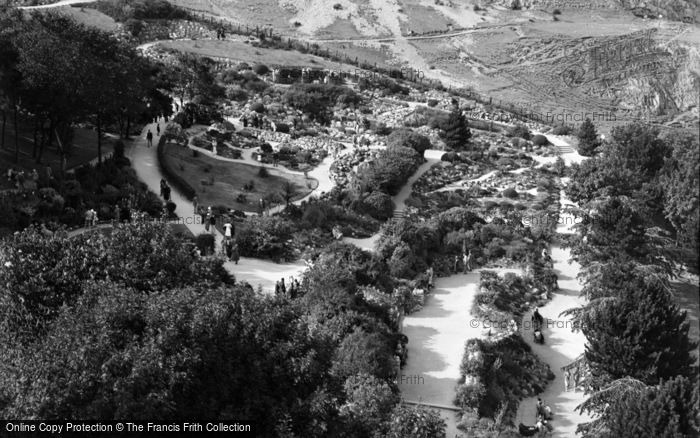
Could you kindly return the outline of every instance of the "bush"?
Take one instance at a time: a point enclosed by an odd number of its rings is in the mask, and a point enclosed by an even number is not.
[[[545,136],[541,134],[538,134],[532,137],[532,139],[533,144],[537,146],[543,146],[548,144],[549,142]]]
[[[395,206],[390,196],[380,191],[374,191],[364,199],[361,204],[362,208],[356,211],[359,213],[365,213],[378,220],[386,220],[392,217]]]
[[[263,103],[261,102],[256,102],[252,104],[251,103],[250,110],[259,113],[264,113],[265,111],[265,107]]]
[[[258,173],[258,177],[262,178],[266,178],[269,176],[269,172],[266,167],[260,167]]]
[[[508,130],[508,136],[513,137],[518,137],[526,140],[530,140],[531,134],[528,128],[525,125],[519,124],[512,127]]]
[[[513,188],[511,187],[507,188],[503,191],[503,196],[511,199],[518,198],[519,196],[518,192]]]
[[[432,146],[429,138],[421,134],[415,132],[409,129],[398,129],[392,132],[387,138],[387,147],[395,147],[400,146],[413,148],[419,155],[423,156],[425,150],[429,149]]]
[[[278,132],[285,133],[289,133],[290,131],[290,126],[287,124],[282,122],[278,122],[274,125],[276,125],[276,131]]]
[[[253,66],[252,71],[256,73],[257,75],[261,76],[266,74],[269,73],[270,69],[264,64],[257,64]]]
[[[237,85],[231,85],[226,87],[226,97],[231,100],[236,101],[241,101],[239,102],[247,101],[248,97],[247,92]]]
[[[337,3],[333,5],[333,9],[338,10],[342,10],[342,5],[339,3]]]
[[[433,107],[437,106],[438,102],[438,100],[436,99],[428,99],[427,104],[429,107]]]
[[[555,127],[554,127],[552,131],[553,136],[554,135],[570,135],[572,132],[572,128],[568,125],[559,125]]]
[[[207,255],[214,254],[215,248],[215,239],[213,235],[206,233],[196,235],[195,244],[200,251],[202,255]]]
[[[552,13],[554,15],[561,15],[561,11],[557,8],[558,9],[554,9]]]

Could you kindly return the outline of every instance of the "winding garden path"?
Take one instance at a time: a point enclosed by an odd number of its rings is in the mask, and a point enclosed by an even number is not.
[[[245,257],[241,257],[237,265],[231,262],[225,262],[225,268],[236,277],[237,281],[245,281],[255,287],[260,285],[265,292],[273,292],[275,283],[281,278],[287,279],[291,276],[297,277],[307,267],[303,262],[285,263],[275,263],[271,261]],[[153,123],[144,127],[140,136],[131,142],[126,154],[131,161],[138,177],[155,193],[160,193],[160,180],[165,179],[159,168],[157,156],[157,145],[159,137],[156,133],[155,124]],[[182,223],[195,235],[202,234],[205,230],[200,216],[194,214],[192,203],[173,187],[171,194],[171,199],[177,206],[176,212],[180,217]],[[145,139],[146,133],[149,129],[154,133],[153,146],[149,148]],[[223,236],[215,231],[217,248],[221,247]]]
[[[547,320],[543,333],[545,340],[543,345],[534,343],[529,314],[524,318],[521,331],[524,339],[541,360],[548,364],[555,375],[555,379],[548,385],[540,396],[551,408],[554,414],[551,422],[554,437],[574,437],[577,424],[592,420],[589,416],[576,413],[575,408],[584,401],[583,391],[565,391],[562,367],[571,363],[584,352],[585,336],[580,332],[572,332],[571,318],[560,316],[563,311],[585,304],[585,300],[579,297],[582,286],[577,278],[580,268],[579,264],[570,260],[570,250],[561,247],[559,243],[554,243],[551,248],[551,254],[560,289],[553,294],[553,299],[540,309],[540,314]],[[537,396],[521,400],[516,417],[516,424],[521,422],[527,425],[533,425],[536,421],[536,408]],[[566,207],[574,205],[566,196],[562,188],[560,202],[561,220],[557,227],[557,234],[572,234],[576,218],[570,214],[562,212]],[[568,179],[562,177],[562,184],[568,183]]]

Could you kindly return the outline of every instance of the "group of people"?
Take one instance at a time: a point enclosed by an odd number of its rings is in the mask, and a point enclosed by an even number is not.
[[[28,174],[21,170],[16,170],[12,167],[7,170],[7,179],[19,190],[24,189],[26,181],[32,181],[37,185],[39,181],[39,175],[36,169],[34,169]]]
[[[300,289],[300,284],[298,280],[290,276],[289,281],[289,285],[288,289],[283,278],[276,282],[275,287],[275,296],[286,296],[291,299],[296,298]]]
[[[84,227],[87,228],[92,228],[96,226],[98,221],[98,217],[97,213],[93,208],[89,209],[85,212],[85,220]]]
[[[461,259],[462,261],[462,265],[463,273],[466,274],[472,270],[472,255],[471,250],[467,252],[463,252]],[[454,257],[454,264],[453,268],[455,273],[459,271],[460,262],[460,258],[457,254]]]

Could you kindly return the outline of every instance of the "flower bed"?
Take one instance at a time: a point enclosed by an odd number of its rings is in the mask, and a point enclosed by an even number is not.
[[[554,375],[548,365],[539,360],[519,334],[513,334],[492,342],[472,339],[467,342],[463,359],[460,367],[461,377],[457,389],[455,404],[461,408],[465,414],[457,427],[468,433],[485,426],[484,422],[491,423],[499,411],[503,408],[506,423],[513,420],[519,401],[526,397],[534,396],[543,392],[549,380],[554,379]]]

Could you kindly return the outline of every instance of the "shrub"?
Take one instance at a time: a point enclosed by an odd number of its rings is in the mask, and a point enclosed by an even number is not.
[[[285,133],[289,133],[290,131],[290,127],[288,124],[281,122],[277,122],[276,124],[276,128],[277,132]]]
[[[532,143],[538,146],[543,146],[548,144],[549,142],[545,136],[541,134],[538,134],[532,137]]]
[[[508,130],[508,136],[513,137],[518,137],[527,140],[531,139],[531,135],[529,129],[525,125],[519,124],[512,127]]]
[[[342,10],[342,5],[339,3],[337,3],[333,5],[333,9],[338,10]]]
[[[362,207],[357,213],[367,213],[372,217],[379,220],[386,220],[393,216],[394,204],[390,196],[380,191],[374,191],[364,199],[362,203],[361,202]]]
[[[269,172],[266,167],[260,167],[258,173],[258,177],[262,178],[266,178],[269,176]]]
[[[247,92],[237,85],[231,85],[226,87],[226,97],[231,100],[236,101],[247,101],[248,97]]]
[[[390,134],[387,139],[387,147],[395,147],[400,146],[413,148],[415,150],[422,156],[423,156],[425,150],[431,148],[431,143],[429,138],[421,134],[415,132],[409,129],[397,129]]]
[[[261,102],[255,102],[250,106],[250,110],[259,113],[264,113],[265,111],[265,107],[263,103]]]
[[[266,74],[269,73],[270,69],[264,64],[255,64],[252,69],[256,74],[261,76]]]
[[[438,104],[438,100],[436,99],[428,99],[427,104],[430,107],[434,107]]]
[[[214,254],[215,249],[215,239],[213,235],[206,233],[196,235],[195,244],[200,251],[202,255]]]
[[[558,9],[554,9],[552,13],[554,15],[560,15],[561,13],[561,11],[557,8]]]
[[[503,196],[511,199],[518,198],[519,196],[518,192],[513,188],[511,187],[507,188],[503,191]]]
[[[570,135],[572,132],[572,128],[568,125],[561,124],[553,128],[552,133],[554,135]]]

